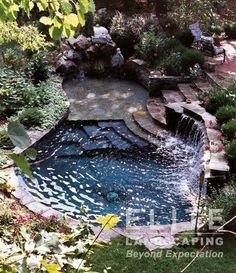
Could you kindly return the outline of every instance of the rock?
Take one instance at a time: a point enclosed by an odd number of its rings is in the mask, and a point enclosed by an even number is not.
[[[69,50],[64,51],[64,57],[68,60],[74,61],[74,62],[78,63],[82,61],[83,57],[81,53],[74,51],[76,50],[71,49]]]
[[[116,45],[114,42],[113,44],[109,44],[103,45],[100,47],[100,52],[103,57],[104,55],[104,58],[110,58],[110,56],[115,55],[117,51],[116,46]]]
[[[91,39],[89,38],[84,37],[86,36],[80,35],[75,39],[77,40],[73,42],[73,47],[78,50],[81,51],[81,50],[85,50],[91,46]]]
[[[62,53],[66,50],[70,50],[71,48],[71,46],[67,43],[65,43],[61,45],[60,48],[60,52]]]
[[[99,35],[101,36],[96,36],[92,37],[92,43],[95,44],[112,44],[114,43],[109,35]]]
[[[73,38],[68,38],[65,42],[67,46],[69,46],[73,47],[77,40],[76,38],[72,37]]]
[[[66,60],[62,57],[57,61],[56,66],[56,72],[61,74],[65,74],[72,73],[78,70],[78,66],[72,61],[70,60]]]
[[[109,33],[108,34],[108,29],[102,26],[97,25],[93,28],[94,32],[94,37],[99,37],[104,35],[108,35]]]
[[[135,79],[142,85],[146,88],[149,88],[149,77],[150,71],[146,68],[145,63],[146,62],[140,59],[129,58],[126,63],[124,68],[126,73],[129,78],[133,79],[133,78]]]
[[[99,51],[99,47],[95,45],[91,45],[84,53],[87,59],[93,59],[97,56]]]

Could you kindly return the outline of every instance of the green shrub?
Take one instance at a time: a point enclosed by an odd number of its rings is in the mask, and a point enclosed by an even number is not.
[[[57,77],[51,77],[48,81],[41,83],[41,88],[44,89],[45,95],[44,97],[48,103],[42,104],[41,109],[43,116],[41,127],[45,129],[53,127],[56,123],[61,114],[65,111],[66,107],[65,98],[64,94],[60,91],[60,84]]]
[[[180,46],[180,42],[174,39],[166,37],[164,34],[156,34],[152,29],[151,31],[145,32],[141,35],[140,42],[136,45],[136,50],[141,57],[142,58],[150,65],[152,66],[156,66],[160,60],[162,61],[173,49],[179,46]]]
[[[28,129],[32,127],[36,127],[41,125],[43,116],[42,112],[36,108],[27,108],[18,113],[18,117],[21,124],[22,124]]]
[[[173,76],[181,74],[182,70],[182,57],[180,52],[171,52],[168,56],[161,61],[159,67],[165,74],[169,75],[173,75]]]
[[[28,72],[34,84],[38,84],[39,82],[47,80],[49,77],[49,67],[47,62],[46,61],[45,56],[43,52],[40,52],[40,53],[33,55],[32,59],[28,66]]]
[[[0,113],[2,117],[8,117],[23,109],[24,106],[30,103],[30,98],[29,94],[32,94],[36,92],[36,90],[32,83],[30,83],[24,74],[19,72],[14,71],[3,67],[0,71],[0,84],[1,88],[0,93]]]
[[[221,107],[217,110],[216,115],[217,119],[220,124],[222,124],[232,119],[236,118],[236,106],[228,105],[226,105]]]
[[[231,216],[232,218],[231,214],[236,206],[236,190],[235,185],[232,185],[231,187],[231,191],[228,191],[226,192],[222,190],[218,193],[217,191],[213,191],[211,195],[212,196],[208,198],[208,204],[207,204],[210,209],[223,209],[222,216],[222,217],[225,222],[230,219]]]
[[[229,23],[224,25],[224,29],[226,36],[230,39],[235,39],[236,37],[236,23]]]
[[[157,36],[155,32],[153,31],[148,31],[150,32],[145,32],[141,37],[139,44],[136,46],[136,50],[142,59],[143,58],[148,64],[153,65],[155,65],[159,56],[162,55],[162,48],[164,48],[165,44],[165,37],[161,35]]]
[[[159,19],[159,22],[161,26],[165,33],[166,33],[170,36],[172,36],[176,34],[179,30],[179,25],[177,21],[172,17],[170,17],[166,15],[165,16],[161,16]]]
[[[194,38],[190,30],[184,30],[186,31],[181,31],[176,34],[175,37],[178,40],[185,46],[187,47],[191,47],[192,43],[193,45]]]
[[[154,31],[144,32],[144,33],[141,37],[140,41],[136,47],[137,53],[152,67],[157,67],[162,70],[164,70],[166,74],[173,75],[180,75],[181,73],[190,74],[190,68],[194,66],[197,63],[202,64],[204,59],[202,53],[196,50],[185,47],[181,44],[179,40],[165,36],[164,34],[156,34]]]
[[[0,148],[3,149],[10,149],[14,147],[14,146],[11,141],[7,133],[7,129],[6,126],[1,126],[0,129]]]
[[[213,34],[220,35],[223,33],[224,33],[224,26],[217,24],[216,25],[212,25],[210,29],[210,30]]]
[[[42,115],[42,121],[41,126],[44,128],[48,128],[53,126],[62,112],[66,109],[65,102],[64,94],[60,92],[60,84],[57,77],[50,77],[47,81],[41,82],[36,86],[31,82],[27,78],[23,73],[15,72],[9,69],[3,68],[5,69],[0,70],[0,113],[1,117],[6,117],[8,118],[14,115],[26,108],[37,108],[41,111]]]
[[[14,42],[21,46],[22,50],[29,50],[32,52],[38,52],[42,50],[44,50],[48,47],[52,45],[51,44],[47,42],[45,36],[40,33],[39,32],[36,27],[30,25],[28,26],[21,26],[19,27],[16,22],[0,22],[0,45],[9,44],[7,43]]]
[[[10,68],[14,70],[23,71],[24,71],[28,62],[27,54],[21,49],[20,45],[14,42],[10,42],[12,43],[4,44],[6,45],[2,48],[1,61],[3,67],[5,66]]]
[[[226,123],[221,126],[223,134],[228,140],[230,140],[236,137],[236,120],[231,120]]]
[[[112,38],[115,42],[119,48],[121,48],[122,52],[125,56],[126,57],[131,56],[134,52],[134,48],[135,44],[139,41],[140,37],[147,28],[153,28],[156,32],[157,26],[155,20],[153,20],[148,17],[138,15],[138,16],[134,15],[134,16],[129,17],[123,14],[124,13],[117,12],[114,17],[113,17],[111,22],[110,33]]]
[[[213,114],[215,114],[218,109],[223,105],[221,104],[230,105],[234,105],[235,103],[234,99],[231,95],[230,97],[227,90],[216,90],[218,91],[211,92],[208,97],[206,104],[206,106],[205,106],[207,111]]]
[[[231,170],[231,171],[236,172],[236,139],[232,140],[232,141],[227,144],[229,145],[227,145],[225,150],[227,155],[229,159]]]
[[[196,64],[202,65],[204,61],[204,57],[202,53],[199,51],[194,49],[183,47],[182,50],[180,50],[182,58],[182,72],[187,74],[190,72],[190,68],[194,67],[195,63]]]

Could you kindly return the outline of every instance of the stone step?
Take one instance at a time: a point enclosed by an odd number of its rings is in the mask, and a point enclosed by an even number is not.
[[[178,87],[180,91],[186,99],[190,99],[192,101],[198,101],[197,94],[196,96],[196,91],[192,88],[190,84],[178,84]]]
[[[151,117],[161,125],[161,126],[166,127],[167,124],[166,119],[166,111],[165,104],[162,102],[161,102],[160,98],[152,97],[147,100],[147,109]]]
[[[133,145],[134,144],[140,147],[144,147],[148,145],[148,142],[143,140],[142,138],[138,137],[129,129],[128,129],[126,125],[125,127],[123,121],[118,121],[111,124],[109,121],[102,121],[97,124],[102,128],[112,128],[118,134],[123,137],[123,139],[128,141],[129,143]],[[108,127],[108,126],[112,126],[113,127]]]
[[[215,73],[205,72],[206,77],[210,84],[216,88],[226,88],[232,85],[232,76],[229,76],[229,74],[226,74],[222,72],[220,73]]]
[[[200,79],[198,80],[197,80],[193,82],[195,87],[196,87],[197,90],[202,92],[207,93],[211,92],[214,88],[206,79]]]
[[[209,165],[209,167],[211,171],[211,173],[223,174],[228,172],[229,171],[229,167],[228,162],[225,157],[225,153],[223,150],[222,152],[212,153],[211,152],[211,157]]]
[[[184,101],[184,97],[181,92],[180,92],[177,90],[161,90],[162,95],[166,103],[171,103],[180,102]]]
[[[151,134],[158,138],[163,138],[163,132],[165,135],[165,132],[161,127],[157,125],[155,121],[147,112],[143,111],[138,111],[133,113],[133,117],[134,119],[141,128]]]
[[[217,121],[216,117],[207,112],[206,111],[203,107],[199,105],[199,102],[191,102],[193,103],[183,105],[184,110],[184,114],[185,113],[189,115],[198,120],[203,120],[205,124],[206,128],[212,128],[217,126]]]

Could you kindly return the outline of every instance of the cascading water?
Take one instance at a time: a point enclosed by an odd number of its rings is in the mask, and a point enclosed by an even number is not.
[[[195,146],[196,147],[194,156],[197,160],[196,159],[196,164],[192,170],[192,175],[198,175],[199,177],[199,170],[203,170],[203,145],[207,143],[207,139],[206,130],[203,122],[195,120],[195,119],[191,117],[184,114],[182,114],[176,129],[176,137],[179,137],[183,139],[188,143]]]

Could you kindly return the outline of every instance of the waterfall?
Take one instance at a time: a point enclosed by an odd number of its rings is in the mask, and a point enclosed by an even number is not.
[[[203,171],[204,158],[203,147],[208,141],[206,130],[204,123],[200,121],[195,120],[195,119],[184,114],[183,113],[178,123],[176,131],[176,137],[178,137],[182,139],[186,142],[195,147],[195,151],[193,155],[192,156],[196,159],[189,174],[190,177],[199,177],[202,169]],[[196,181],[198,184],[198,179]]]
[[[182,138],[186,141],[197,146],[198,146],[202,147],[205,142],[207,141],[206,130],[203,122],[198,121],[193,118],[183,114],[180,119],[177,126],[176,132],[176,136]]]

